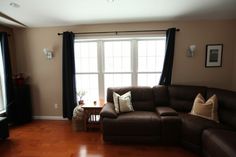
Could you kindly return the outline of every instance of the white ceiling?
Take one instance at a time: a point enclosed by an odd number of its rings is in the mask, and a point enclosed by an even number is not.
[[[154,21],[181,20],[211,19],[236,19],[236,0],[114,0],[114,2],[109,2],[106,0],[0,0],[0,12],[24,24],[29,27],[39,27],[56,26],[75,25],[84,24],[107,23],[131,22]],[[20,5],[20,8],[15,8],[9,5],[12,1]],[[0,23],[5,23],[0,18]]]

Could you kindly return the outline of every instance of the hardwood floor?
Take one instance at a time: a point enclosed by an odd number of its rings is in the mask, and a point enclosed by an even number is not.
[[[69,121],[54,121],[38,120],[26,125],[15,127],[10,129],[10,138],[7,140],[0,140],[0,157],[134,157],[198,157],[195,154],[180,147],[168,147],[153,145],[125,145],[111,144],[103,143],[102,137],[101,133],[95,131],[87,132],[76,132],[72,131],[71,122]]]

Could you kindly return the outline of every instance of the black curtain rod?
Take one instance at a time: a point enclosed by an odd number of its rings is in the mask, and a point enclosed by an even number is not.
[[[143,32],[164,32],[168,30],[138,30],[136,31],[113,31],[99,32],[88,32],[74,33],[75,34],[83,35],[88,34],[102,34],[113,33],[117,35],[119,33],[128,33]],[[63,33],[58,33],[58,35],[63,35]],[[180,29],[176,29],[176,31],[180,31]]]

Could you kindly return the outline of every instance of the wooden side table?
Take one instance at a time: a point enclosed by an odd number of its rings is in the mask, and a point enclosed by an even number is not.
[[[86,132],[89,128],[96,128],[100,129],[101,128],[100,121],[100,112],[103,107],[103,105],[105,104],[101,103],[95,105],[92,103],[90,104],[85,104],[81,107],[84,109],[84,128]]]

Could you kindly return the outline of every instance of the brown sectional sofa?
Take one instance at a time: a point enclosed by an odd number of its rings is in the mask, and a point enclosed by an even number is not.
[[[107,101],[100,114],[102,118],[103,136],[104,141],[119,142],[151,142],[169,144],[177,144],[179,143],[188,148],[194,151],[202,153],[206,156],[211,157],[236,156],[236,92],[221,89],[211,88],[200,86],[170,85],[172,86],[156,86],[152,88],[148,87],[134,87],[112,88],[108,88],[107,97]],[[199,92],[207,99],[214,94],[217,94],[219,106],[218,110],[220,123],[209,120],[188,114],[191,111],[194,99]],[[127,113],[117,114],[114,109],[113,100],[113,92],[117,92],[119,94],[123,94],[131,90],[132,98],[132,104],[135,111]]]

